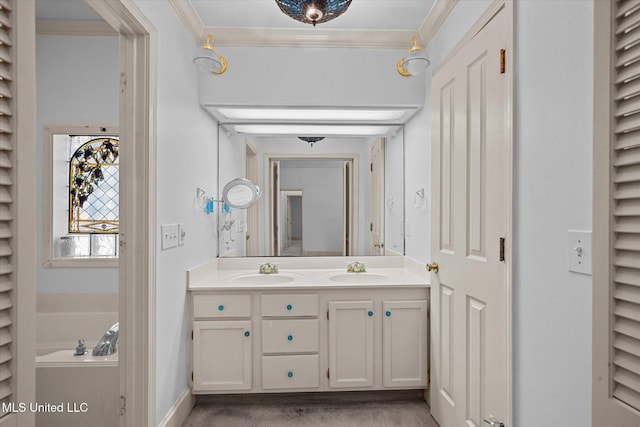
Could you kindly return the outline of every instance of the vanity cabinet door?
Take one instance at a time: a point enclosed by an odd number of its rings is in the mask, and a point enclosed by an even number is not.
[[[333,388],[346,388],[369,387],[373,386],[374,332],[374,314],[372,301],[334,301],[328,303],[329,317],[329,386]]]
[[[428,346],[428,337],[427,330],[428,326],[427,301],[421,300],[414,301],[384,301],[382,306],[383,342],[383,387],[402,387],[427,386]]]
[[[219,390],[249,390],[252,386],[252,333],[250,320],[241,321],[193,321],[194,332],[193,343],[193,392]]]

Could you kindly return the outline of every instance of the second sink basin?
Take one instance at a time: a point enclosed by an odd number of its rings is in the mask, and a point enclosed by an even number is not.
[[[296,278],[289,275],[273,274],[244,274],[231,278],[231,282],[239,284],[255,285],[266,284],[279,284],[288,283],[294,281]]]
[[[378,283],[387,281],[388,277],[384,275],[372,273],[345,273],[334,275],[329,277],[329,280],[336,282],[349,283]]]

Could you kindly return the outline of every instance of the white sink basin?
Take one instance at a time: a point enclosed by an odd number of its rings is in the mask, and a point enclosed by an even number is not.
[[[328,279],[335,282],[348,283],[378,283],[388,281],[388,277],[380,274],[370,273],[362,272],[364,273],[346,273],[334,275]]]
[[[246,274],[234,277],[230,281],[237,284],[255,285],[266,284],[279,284],[288,283],[294,281],[296,278],[289,275],[273,274],[259,274]]]

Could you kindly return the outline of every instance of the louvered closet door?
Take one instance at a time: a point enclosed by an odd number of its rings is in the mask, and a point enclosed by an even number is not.
[[[12,337],[10,328],[12,316],[11,309],[11,292],[13,288],[13,272],[11,243],[12,233],[12,217],[11,213],[12,195],[12,127],[13,123],[12,110],[12,46],[11,13],[13,1],[8,0],[0,0],[0,148],[0,402],[10,402],[14,400],[12,394]],[[6,414],[0,412],[0,417]]]
[[[608,169],[610,176],[609,194],[599,200],[598,181],[594,181],[595,190],[594,233],[594,256],[594,381],[594,426],[607,424],[615,427],[640,426],[640,0],[611,1],[606,12],[611,15],[610,41],[612,49],[610,74],[611,78],[611,120],[609,148],[610,162]],[[598,217],[598,206],[601,202],[609,205],[607,217]],[[602,335],[596,333],[603,324]],[[598,287],[604,290],[598,294]]]

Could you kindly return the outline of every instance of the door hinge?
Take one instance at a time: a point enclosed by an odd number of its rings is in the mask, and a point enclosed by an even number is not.
[[[501,49],[500,52],[500,74],[505,74],[506,70],[505,71],[506,66],[505,61],[506,63],[505,55],[506,57],[506,51],[505,49]]]
[[[328,367],[327,372],[327,379],[330,379],[330,371]]]
[[[120,395],[120,406],[119,410],[120,416],[124,416],[126,412],[126,397],[122,395]]]
[[[127,78],[126,73],[120,73],[120,93],[124,93],[126,90],[127,82]]]
[[[194,379],[194,374],[192,370],[191,375],[191,380],[193,383]]]
[[[329,320],[329,312],[328,310],[326,316],[327,320]]]
[[[500,237],[499,242],[499,261],[504,262],[505,260],[505,239],[504,237]]]
[[[191,334],[191,338],[193,341],[194,337],[194,332],[192,329]]]
[[[373,231],[373,225],[374,224],[370,223],[370,231]]]

